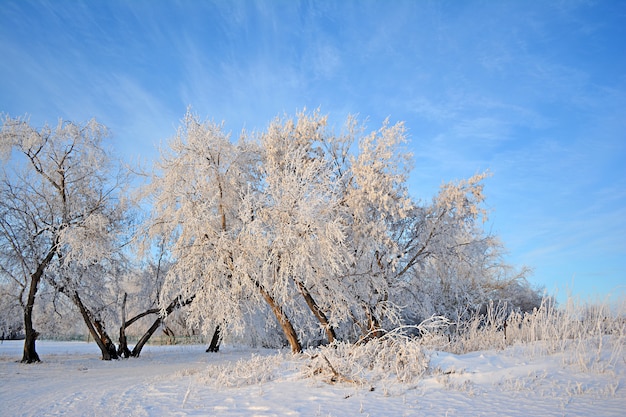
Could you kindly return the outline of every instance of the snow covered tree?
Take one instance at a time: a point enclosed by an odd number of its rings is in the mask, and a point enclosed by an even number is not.
[[[406,182],[412,157],[402,149],[407,137],[404,125],[385,122],[381,128],[368,134],[352,117],[340,135],[327,128],[327,118],[318,112],[299,112],[295,118],[278,118],[252,140],[243,135],[236,143],[215,123],[202,122],[189,111],[177,135],[163,153],[149,191],[154,209],[147,225],[149,239],[165,239],[173,262],[165,280],[160,304],[163,310],[175,298],[194,300],[189,312],[190,324],[214,332],[238,333],[270,310],[294,353],[302,350],[302,342],[312,343],[324,336],[329,343],[337,339],[366,339],[382,336],[387,328],[401,324],[404,317],[417,317],[437,290],[445,291],[445,297],[474,305],[502,289],[504,268],[496,240],[483,232],[479,221],[484,218],[482,184],[484,173],[457,183],[446,184],[430,205],[420,205],[409,196]],[[443,284],[435,289],[435,277]],[[508,281],[523,282],[507,275]]]
[[[161,296],[161,307],[164,312],[171,300],[179,297],[184,300],[193,299],[193,304],[188,318],[190,325],[214,329],[217,324],[225,330],[241,331],[247,308],[259,301],[263,289],[246,268],[239,265],[244,254],[239,241],[244,222],[253,215],[243,209],[242,201],[248,193],[253,193],[258,184],[259,153],[257,147],[243,137],[236,143],[231,142],[229,135],[224,133],[221,126],[211,122],[201,122],[192,112],[188,111],[176,136],[169,143],[168,149],[162,151],[161,159],[157,164],[154,178],[148,189],[153,209],[146,226],[148,239],[165,239],[173,263],[166,276]]]
[[[525,304],[533,303],[531,299],[540,302],[541,297],[530,288],[525,278],[529,271],[525,268],[515,272],[503,259],[503,246],[497,238],[485,232],[482,226],[487,219],[487,213],[484,207],[483,181],[490,174],[481,173],[464,180],[445,183],[430,204],[416,206],[407,221],[398,225],[397,234],[403,253],[395,292],[400,303],[414,307],[405,311],[405,315],[413,316],[412,320],[420,321],[434,314],[446,316],[453,320],[468,318],[488,302],[509,302],[511,307],[517,307],[522,299],[526,297]]]
[[[305,324],[314,318],[330,343],[337,337],[334,327],[347,320],[354,320],[368,332],[377,320],[374,315],[384,314],[381,308],[388,285],[384,272],[393,262],[390,258],[395,246],[388,228],[394,218],[404,216],[411,204],[404,187],[404,173],[407,156],[398,151],[398,147],[404,140],[404,130],[401,124],[390,126],[386,123],[381,129],[363,137],[354,138],[356,131],[352,117],[348,121],[346,133],[339,136],[327,130],[327,118],[316,112],[309,114],[301,112],[294,118],[277,119],[259,136],[263,157],[261,186],[256,197],[246,199],[255,218],[245,226],[247,265],[253,265],[262,286],[268,289],[281,308],[281,320],[291,323],[284,330],[294,352],[300,350],[300,341],[290,333],[295,326],[300,334],[309,334],[316,329]],[[354,140],[359,142],[359,152],[353,156],[347,154]]]
[[[22,288],[13,281],[7,276],[3,272],[0,276],[0,334],[3,339],[12,339],[23,331],[23,311],[19,302]]]
[[[359,150],[356,156],[351,157],[348,180],[343,204],[347,207],[347,224],[350,235],[351,256],[343,280],[349,282],[349,293],[354,299],[351,306],[351,316],[366,338],[380,336],[382,321],[388,319],[397,324],[397,308],[389,293],[395,277],[398,263],[402,255],[393,233],[396,224],[405,220],[412,210],[414,203],[407,193],[406,181],[411,165],[411,155],[401,149],[406,140],[406,132],[403,123],[392,125],[385,121],[382,128],[358,139]]]
[[[296,119],[274,120],[266,131],[260,135],[260,145],[263,153],[262,180],[258,196],[250,202],[255,219],[245,226],[246,246],[252,249],[248,254],[250,264],[257,264],[258,280],[264,288],[271,289],[272,296],[281,306],[282,321],[288,321],[286,315],[288,311],[302,325],[310,316],[318,321],[330,343],[335,339],[334,329],[319,302],[326,304],[326,299],[317,300],[311,289],[321,285],[326,278],[338,274],[337,266],[343,258],[343,231],[337,215],[338,195],[332,181],[332,168],[321,147],[327,120],[316,113],[309,116],[301,112]],[[294,351],[300,351],[300,342],[294,333],[292,324],[284,329]],[[307,307],[312,316],[307,315]]]
[[[165,320],[168,315],[192,302],[194,297],[183,299],[179,296],[173,298],[162,310],[160,306],[162,291],[165,279],[172,265],[165,243],[157,240],[157,245],[146,253],[141,251],[147,258],[133,266],[120,282],[123,293],[119,310],[121,314],[120,320],[119,339],[117,354],[121,357],[139,357],[144,346],[161,326],[165,326]],[[130,350],[127,338],[128,329],[136,323],[145,323],[149,324],[143,333],[138,333],[136,329],[133,334],[140,336],[137,342]],[[135,329],[141,326],[134,326]]]
[[[101,144],[107,133],[106,127],[92,120],[82,125],[62,120],[54,127],[33,128],[27,120],[7,118],[3,120],[1,135],[5,157],[3,162],[0,194],[0,209],[2,216],[0,227],[0,262],[2,274],[20,287],[20,303],[23,309],[25,338],[23,362],[36,362],[40,360],[34,346],[38,333],[33,327],[33,309],[40,283],[44,279],[58,291],[68,296],[80,309],[86,323],[106,356],[106,333],[97,331],[98,319],[84,304],[85,297],[95,301],[116,278],[121,257],[120,242],[128,225],[127,206],[119,191],[127,179]]]

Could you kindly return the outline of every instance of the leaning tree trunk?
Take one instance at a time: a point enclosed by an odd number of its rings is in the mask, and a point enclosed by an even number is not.
[[[117,351],[112,341],[104,329],[104,328],[99,320],[93,320],[90,313],[82,302],[77,292],[74,292],[74,296],[72,298],[74,302],[79,308],[82,317],[91,335],[101,351],[102,356],[102,360],[118,359]]]
[[[138,341],[131,352],[130,356],[135,357],[139,357],[142,349],[145,344],[151,337],[158,328],[162,321],[162,317],[158,317],[149,329],[144,334]]]
[[[254,284],[260,290],[261,294],[272,310],[276,317],[289,343],[293,353],[300,353],[303,351],[294,328],[291,322],[280,306],[276,301],[265,289],[258,281],[254,280]]]
[[[154,308],[145,311],[139,314],[127,321],[123,318],[122,324],[120,328],[120,344],[118,348],[118,354],[123,355],[127,358],[128,357],[134,356],[128,347],[127,340],[125,332],[128,327],[140,319],[148,315],[160,313],[160,309]],[[125,309],[123,309],[123,316],[125,316]],[[150,336],[153,334],[151,332]]]
[[[367,327],[362,328],[364,332],[360,341],[362,342],[366,342],[372,339],[376,339],[382,337],[385,333],[385,332],[381,325],[379,320],[369,305],[365,304],[364,303],[363,307],[367,320]]]
[[[206,352],[218,352],[220,347],[221,339],[221,330],[220,325],[217,325],[212,338],[209,346],[206,350]]]
[[[139,357],[143,347],[152,336],[162,322],[164,317],[159,316],[139,340],[130,353],[130,356],[135,357]],[[191,303],[195,299],[195,295],[182,302],[180,296],[171,302],[165,310],[165,315],[172,313],[176,309],[182,307]],[[152,309],[133,318],[126,325],[128,326],[138,319],[152,312],[156,313],[160,313],[161,311],[157,309]]]
[[[119,355],[117,354],[117,350],[112,340],[106,332],[103,323],[99,320],[94,320],[94,326],[100,335],[101,340],[105,347],[109,357],[112,359],[119,359]]]
[[[294,279],[297,286],[306,303],[325,331],[329,344],[333,343],[336,338],[336,335],[334,329],[330,324],[325,314],[321,309],[312,296],[308,290],[300,280]]]

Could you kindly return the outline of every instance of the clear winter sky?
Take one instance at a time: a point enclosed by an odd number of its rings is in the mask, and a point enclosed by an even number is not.
[[[223,121],[236,137],[242,129],[264,129],[274,116],[319,107],[338,128],[349,113],[358,113],[375,130],[388,115],[392,121],[406,121],[416,164],[409,183],[413,196],[429,201],[443,181],[460,179],[488,169],[494,176],[486,182],[487,205],[492,211],[488,228],[506,242],[511,263],[535,268],[531,282],[559,292],[561,301],[568,290],[577,296],[596,299],[626,293],[626,1],[459,1],[214,1],[54,1],[0,0],[0,111],[15,116],[29,114],[33,125],[54,124],[59,117],[83,122],[94,116],[111,129],[117,150],[126,158],[155,159],[157,145],[173,135],[189,104],[202,117]]]

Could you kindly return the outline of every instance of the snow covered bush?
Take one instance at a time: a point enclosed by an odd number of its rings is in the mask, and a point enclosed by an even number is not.
[[[607,302],[597,303],[583,303],[569,298],[563,307],[556,307],[553,302],[546,302],[531,314],[521,315],[517,314],[511,317],[507,329],[510,336],[510,343],[521,342],[535,344],[535,353],[543,355],[570,350],[574,352],[572,363],[578,365],[585,371],[592,369],[599,370],[606,370],[612,368],[616,361],[624,360],[624,345],[626,341],[626,299],[613,306]],[[605,347],[610,347],[610,355],[604,355]]]
[[[429,360],[423,349],[419,339],[413,338],[397,333],[390,333],[380,338],[372,339],[366,342],[353,344],[340,342],[309,351],[305,353],[307,360],[302,369],[302,376],[320,378],[329,383],[342,382],[351,383],[363,386],[373,384],[379,381],[391,380],[407,384],[414,383],[425,373],[428,367]]]
[[[22,309],[19,302],[19,287],[13,282],[0,282],[0,334],[5,338],[11,338],[23,332],[23,326]]]

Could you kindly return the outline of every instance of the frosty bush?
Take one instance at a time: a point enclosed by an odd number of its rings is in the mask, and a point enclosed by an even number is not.
[[[403,383],[411,383],[416,381],[424,374],[428,367],[429,360],[424,353],[419,340],[395,333],[363,343],[351,344],[342,342],[322,347],[307,353],[308,357],[301,373],[306,377],[312,377],[321,378],[328,383],[343,382],[366,385],[385,380],[393,380]]]

